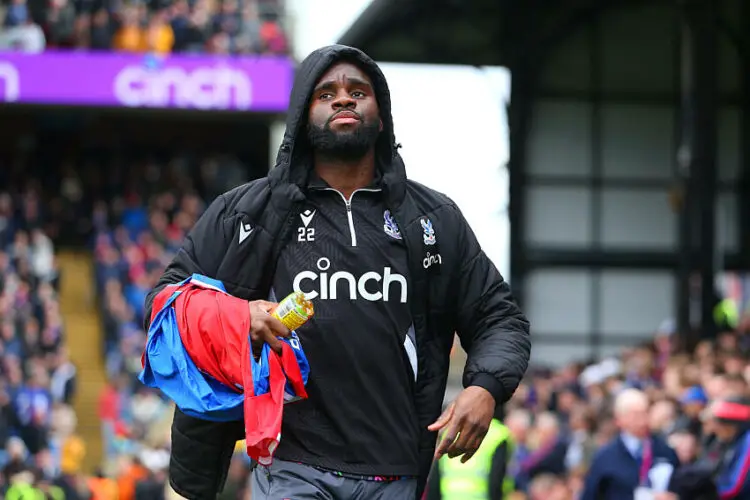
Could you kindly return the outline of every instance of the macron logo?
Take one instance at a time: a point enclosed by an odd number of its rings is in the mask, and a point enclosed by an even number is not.
[[[309,210],[309,209],[304,212],[300,214],[301,219],[305,228],[307,228],[309,224],[314,216],[316,212],[315,210]]]
[[[241,221],[240,225],[239,240],[239,244],[240,244],[248,238],[252,232],[254,228],[248,223],[242,223]]]

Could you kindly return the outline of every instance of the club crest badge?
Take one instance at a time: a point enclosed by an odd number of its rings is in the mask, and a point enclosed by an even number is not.
[[[389,210],[384,210],[384,232],[392,238],[400,240],[402,237],[400,232],[394,220],[393,219]]]
[[[434,229],[432,223],[429,218],[423,218],[420,220],[423,230],[423,240],[425,245],[435,245],[436,241],[436,237]]]

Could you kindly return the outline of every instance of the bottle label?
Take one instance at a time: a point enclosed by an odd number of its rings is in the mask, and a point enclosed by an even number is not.
[[[299,305],[294,294],[292,294],[283,300],[273,312],[273,316],[280,320],[288,329],[294,331],[305,323],[309,318],[305,313],[304,309]]]

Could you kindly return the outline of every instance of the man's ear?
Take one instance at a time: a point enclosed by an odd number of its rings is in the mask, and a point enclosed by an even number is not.
[[[382,132],[383,130],[383,122],[381,118],[379,121],[379,131]]]

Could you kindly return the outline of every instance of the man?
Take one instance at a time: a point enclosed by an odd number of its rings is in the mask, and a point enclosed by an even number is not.
[[[520,472],[519,477],[521,482],[526,483],[538,475],[545,473],[560,475],[566,471],[565,460],[569,443],[563,436],[558,417],[550,412],[543,412],[536,417],[535,436],[537,443],[536,449],[519,464]]]
[[[651,406],[649,413],[649,426],[652,433],[660,436],[665,437],[679,427],[675,424],[678,420],[678,413],[675,401],[666,398],[655,401]],[[680,427],[688,427],[686,425],[682,426]]]
[[[249,314],[227,315],[204,321],[249,325],[254,353],[266,342],[276,351],[289,331],[267,313],[275,305],[263,299],[283,298],[292,291],[302,291],[315,303],[315,317],[297,331],[310,364],[308,399],[284,407],[282,437],[272,465],[255,468],[252,498],[415,498],[423,489],[432,460],[445,454],[469,460],[479,447],[497,408],[513,394],[527,367],[530,351],[529,324],[514,302],[507,284],[481,249],[463,216],[450,199],[408,179],[394,137],[389,91],[383,74],[372,60],[357,49],[333,45],[313,52],[299,66],[290,101],[286,132],[270,176],[239,187],[217,198],[203,215],[147,300],[149,306],[160,289],[197,273],[222,281],[230,295],[249,301]],[[174,490],[189,499],[211,499],[222,486],[235,441],[243,437],[243,424],[210,422],[176,412],[173,424],[170,478]],[[453,334],[457,331],[468,356],[463,379],[465,389],[441,415]],[[444,433],[436,450],[437,431]],[[188,305],[180,314],[192,314]]]
[[[636,389],[626,389],[617,396],[614,405],[614,414],[616,423],[620,431],[617,437],[598,451],[593,458],[592,465],[587,475],[581,500],[630,500],[642,498],[671,498],[667,491],[671,474],[678,465],[678,459],[675,453],[662,438],[650,435],[649,422],[649,400],[645,393]]]
[[[679,478],[684,480],[686,475],[692,479],[699,477],[702,471],[708,471],[713,475],[718,495],[722,500],[750,498],[750,401],[742,397],[729,397],[715,402],[710,406],[708,416],[712,421],[709,427],[713,432],[715,438],[703,457],[696,462],[696,467],[683,471]],[[685,488],[684,482],[680,487]]]
[[[693,464],[697,458],[699,451],[699,441],[697,436],[687,428],[678,428],[668,435],[667,442],[671,448],[675,450],[681,466]]]
[[[575,471],[583,469],[588,469],[593,454],[596,450],[595,438],[594,437],[595,418],[593,413],[589,407],[583,406],[579,406],[574,409],[570,415],[569,424],[568,446],[565,455],[565,469],[568,471]]]
[[[692,386],[684,391],[679,401],[681,406],[682,414],[677,420],[675,427],[679,428],[683,428],[688,430],[697,436],[700,436],[702,432],[702,424],[700,418],[701,413],[703,412],[708,402],[705,392],[701,386]]]
[[[518,408],[509,411],[504,421],[505,426],[508,428],[513,446],[513,450],[508,465],[506,473],[513,482],[516,490],[526,491],[528,484],[528,478],[520,476],[520,463],[530,455],[529,442],[529,437],[532,426],[532,419],[531,412],[525,409]],[[526,483],[520,484],[519,479],[525,479]]]
[[[719,372],[711,376],[705,385],[705,392],[708,400],[713,401],[729,397],[730,393],[729,388],[729,381],[726,373]]]
[[[696,461],[692,451],[671,479],[671,487],[682,498],[688,498],[697,500],[742,499],[750,497],[750,479],[748,475],[748,465],[750,461],[750,432],[748,432],[750,419],[750,407],[747,400],[740,398],[724,398],[711,403],[702,416],[705,430],[705,446]]]
[[[513,491],[513,480],[507,476],[508,463],[513,451],[513,444],[509,428],[502,424],[503,407],[498,406],[488,432],[479,448],[471,460],[464,462],[457,458],[451,458],[446,454],[435,462],[429,477],[426,500],[502,500]]]

